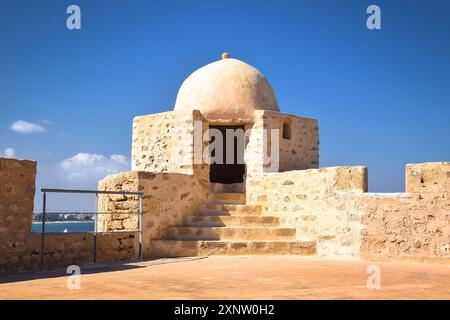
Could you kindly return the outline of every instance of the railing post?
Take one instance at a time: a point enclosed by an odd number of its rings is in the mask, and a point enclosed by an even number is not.
[[[45,256],[44,252],[45,246],[45,232],[46,212],[46,192],[44,192],[43,195],[43,207],[42,216],[41,235],[41,271],[44,271],[44,262]]]
[[[142,260],[142,196],[143,195],[139,194],[139,234],[138,232],[139,240],[139,260]]]
[[[97,241],[97,231],[98,213],[98,193],[96,193],[95,219],[93,220],[95,221],[93,239],[93,263],[96,264],[96,259],[97,251],[96,253]]]
[[[97,252],[96,254],[97,238],[97,234],[98,233],[94,232],[93,237],[93,263],[96,264],[96,256]]]
[[[141,261],[143,257],[143,247],[142,243],[143,233],[143,192],[106,191],[108,190],[101,191],[97,190],[81,190],[59,189],[50,189],[42,188],[43,196],[42,224],[41,237],[41,262],[40,260],[41,267],[41,271],[44,271],[45,257],[45,231],[47,215],[46,208],[46,194],[54,192],[57,193],[69,193],[92,194],[96,194],[96,200],[95,223],[93,235],[93,262],[96,263],[97,251],[97,245],[98,227],[97,229],[98,221],[98,194],[125,194],[129,195],[138,196],[139,207],[138,220],[138,257]],[[134,211],[132,214],[136,214]],[[101,235],[104,232],[100,232]]]

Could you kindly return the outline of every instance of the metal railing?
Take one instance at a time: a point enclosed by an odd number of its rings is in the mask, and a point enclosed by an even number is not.
[[[129,212],[130,215],[137,214],[138,216],[138,242],[139,240],[138,249],[138,259],[142,261],[142,199],[143,193],[141,192],[114,191],[88,190],[54,189],[44,188],[40,190],[43,194],[42,228],[41,231],[41,271],[44,271],[45,259],[45,224],[47,217],[47,212],[46,207],[47,203],[47,193],[62,193],[85,194],[95,194],[97,202],[96,206],[98,205],[98,194],[114,195],[131,195],[138,196],[138,200],[139,208],[138,213]],[[94,232],[74,232],[77,233],[88,233],[93,234],[93,262],[96,263],[96,256],[97,234],[126,233],[135,232],[137,231],[120,231],[98,232],[97,229],[98,214],[111,214],[114,212],[97,212],[98,208],[96,207],[96,212],[92,212],[95,216],[95,223]],[[65,234],[64,232],[50,232],[53,233],[60,233]]]

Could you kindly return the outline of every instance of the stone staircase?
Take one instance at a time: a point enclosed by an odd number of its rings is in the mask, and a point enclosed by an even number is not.
[[[279,219],[275,216],[262,215],[260,206],[245,205],[245,193],[231,192],[213,192],[208,195],[208,202],[200,207],[198,212],[193,215],[185,216],[181,225],[170,227],[164,239],[151,241],[151,252],[154,257],[175,257],[221,255],[279,255],[283,254],[298,255],[311,255],[316,253],[316,246],[314,241],[302,241],[296,240],[296,229],[280,227]]]

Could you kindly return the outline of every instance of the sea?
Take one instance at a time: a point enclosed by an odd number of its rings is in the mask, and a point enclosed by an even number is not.
[[[63,222],[46,222],[45,227],[46,233],[57,232],[93,232],[95,228],[95,221],[69,222],[65,221]],[[42,222],[33,222],[32,227],[32,232],[42,232]]]

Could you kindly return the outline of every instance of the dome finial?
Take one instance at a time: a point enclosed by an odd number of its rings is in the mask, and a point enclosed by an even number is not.
[[[225,53],[222,53],[221,57],[223,58],[221,59],[226,59],[230,58],[230,53],[228,52],[224,52]]]

